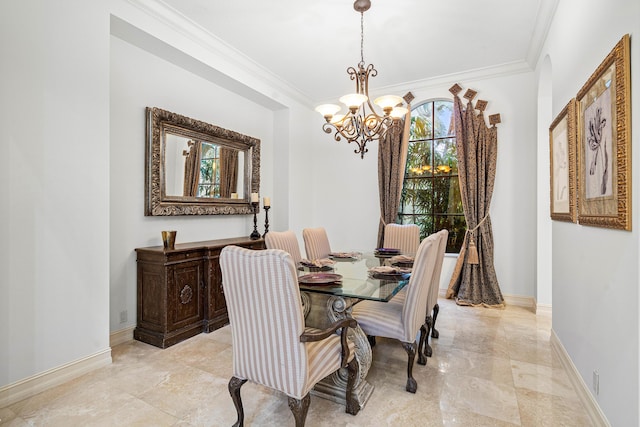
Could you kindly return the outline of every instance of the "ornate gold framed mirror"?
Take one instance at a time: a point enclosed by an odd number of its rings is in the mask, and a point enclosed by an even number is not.
[[[158,108],[146,107],[145,216],[187,215],[244,214],[253,214],[250,198],[251,193],[259,193],[260,167],[260,140],[246,135]]]

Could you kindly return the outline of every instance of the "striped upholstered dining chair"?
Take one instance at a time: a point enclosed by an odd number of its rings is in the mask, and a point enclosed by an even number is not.
[[[436,258],[430,291],[427,302],[425,317],[425,322],[420,329],[420,336],[418,352],[418,363],[422,365],[426,365],[426,357],[432,357],[432,349],[428,342],[429,331],[432,331],[432,338],[438,338],[439,334],[435,327],[435,322],[439,311],[439,307],[437,301],[439,290],[439,285],[444,257],[446,250],[448,235],[448,230],[443,229],[438,232],[428,236],[435,240],[437,258]],[[407,294],[407,287],[405,287],[393,297],[392,301],[397,304],[402,304],[406,298]]]
[[[398,249],[404,254],[415,254],[420,243],[420,229],[418,225],[414,224],[400,224],[390,223],[385,226],[384,235],[384,247]]]
[[[419,339],[424,348],[418,350],[422,352],[428,357],[432,357],[432,347],[427,343],[430,330],[432,338],[439,338],[439,333],[434,326],[439,312],[438,298],[442,268],[448,240],[448,230],[444,229],[434,234],[439,237],[439,242],[436,261],[433,274],[429,297],[427,303],[424,329],[421,329],[421,334],[424,334],[424,339]]]
[[[302,231],[306,254],[309,260],[314,260],[327,258],[331,251],[329,240],[325,229],[321,227],[317,228],[306,228]]]
[[[432,277],[436,260],[437,240],[436,236],[429,236],[419,245],[415,259],[413,270],[407,286],[406,297],[400,302],[394,298],[387,302],[382,302],[365,300],[354,305],[351,315],[357,320],[359,325],[368,336],[396,339],[400,341],[408,355],[406,390],[414,394],[418,388],[412,373],[416,352],[419,347],[416,342],[416,337],[424,321],[427,301],[432,281]]]
[[[267,249],[280,249],[286,251],[292,256],[294,263],[299,263],[302,258],[297,237],[293,231],[288,230],[288,231],[279,232],[271,231],[265,235],[265,244]]]
[[[305,325],[296,273],[292,257],[285,251],[276,249],[252,250],[229,245],[221,251],[220,260],[224,293],[228,310],[232,335],[233,365],[233,375],[229,382],[229,390],[237,412],[237,421],[233,427],[243,426],[244,413],[240,392],[241,386],[248,380],[282,392],[288,396],[296,427],[304,425],[310,402],[309,392],[316,383],[342,367],[347,367],[346,412],[355,415],[360,409],[353,391],[357,368],[353,343],[347,339],[347,328],[356,326],[354,319],[342,319],[324,331],[305,332]]]

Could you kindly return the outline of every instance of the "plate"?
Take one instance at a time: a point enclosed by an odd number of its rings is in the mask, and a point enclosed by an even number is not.
[[[330,253],[328,258],[339,261],[344,261],[346,260],[349,261],[355,260],[359,259],[353,255],[355,254],[351,253],[335,252],[337,253]]]
[[[381,258],[389,258],[395,256],[400,255],[400,251],[399,249],[387,248],[376,248],[374,252],[374,256]]]
[[[375,251],[376,254],[385,255],[396,255],[400,254],[400,250],[399,249],[391,248],[379,248],[375,249]]]
[[[340,274],[326,273],[313,273],[305,275],[299,277],[298,280],[300,284],[328,284],[341,281],[342,277]]]
[[[310,266],[304,265],[299,265],[298,268],[299,271],[322,272],[320,271],[330,271],[334,270],[334,267],[330,265],[320,266],[322,267],[309,265]]]
[[[370,276],[375,279],[384,280],[399,281],[404,279],[408,279],[410,277],[410,273],[384,273],[372,272],[371,271]]]
[[[396,261],[398,262],[394,262],[390,265],[397,267],[406,268],[410,268],[413,266],[414,262],[412,261]]]

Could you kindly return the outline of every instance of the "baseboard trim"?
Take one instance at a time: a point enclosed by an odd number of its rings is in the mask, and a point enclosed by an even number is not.
[[[64,383],[94,370],[108,365],[112,363],[111,352],[111,347],[97,353],[52,369],[8,385],[4,386],[0,388],[0,408],[3,408],[26,398],[33,396],[50,388]]]
[[[132,326],[110,333],[110,347],[114,348],[114,346],[128,342],[133,340],[133,332],[136,326]]]
[[[510,305],[522,307],[529,309],[537,314],[536,307],[536,303],[534,298],[529,296],[522,296],[503,294],[503,297],[506,305]],[[439,288],[439,298],[446,298],[447,288]],[[549,304],[549,314],[552,307]]]
[[[528,296],[522,296],[502,294],[506,305],[510,305],[522,307],[527,308],[535,312],[535,298]]]
[[[544,304],[536,303],[535,308],[535,313],[538,315],[552,316],[552,305],[548,304]]]
[[[595,426],[610,427],[611,426],[585,382],[578,371],[566,350],[553,329],[551,329],[550,341],[552,349],[558,357],[570,380],[578,397],[585,408],[589,417]]]

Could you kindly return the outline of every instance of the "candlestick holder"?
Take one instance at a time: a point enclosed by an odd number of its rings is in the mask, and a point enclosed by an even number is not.
[[[261,236],[258,231],[257,228],[257,210],[259,203],[260,202],[252,202],[254,217],[253,221],[254,223],[254,229],[250,236],[251,241],[252,240],[256,240],[260,238]]]
[[[265,230],[263,236],[266,236],[267,232],[268,234],[269,227],[268,212],[270,208],[270,206],[266,206],[265,204],[264,208],[265,212]]]

